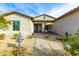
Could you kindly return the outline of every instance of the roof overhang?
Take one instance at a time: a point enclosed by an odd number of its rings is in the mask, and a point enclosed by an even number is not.
[[[58,20],[67,16],[75,12],[79,11],[79,6],[75,8],[70,11],[59,17],[52,22],[54,22]]]
[[[54,23],[49,22],[44,25],[53,25]]]
[[[0,15],[4,16],[7,16],[14,13],[21,15],[26,17],[33,18],[33,17],[22,13],[14,11],[10,11],[12,12],[7,12]]]

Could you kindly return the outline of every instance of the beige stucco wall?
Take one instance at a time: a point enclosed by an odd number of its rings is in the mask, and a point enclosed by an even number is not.
[[[79,10],[75,12],[64,17],[60,19],[53,23],[55,24],[52,26],[53,33],[54,32],[58,34],[63,35],[65,34],[65,32],[71,33],[75,33],[79,28]]]
[[[38,21],[39,20],[45,21],[49,21],[52,20],[50,21],[54,20],[54,18],[47,16],[46,15],[44,20],[44,15],[40,16],[33,19]]]
[[[13,31],[13,23],[11,23],[11,24],[8,29],[9,30],[4,31],[0,31],[3,32],[7,34],[10,34],[11,36],[11,34],[20,32],[24,34],[22,35],[32,35],[32,34],[34,31],[33,27],[33,23],[31,19],[32,18],[27,17],[17,14],[11,14],[7,16],[5,16],[6,19],[13,20],[19,20],[20,22],[20,31]]]

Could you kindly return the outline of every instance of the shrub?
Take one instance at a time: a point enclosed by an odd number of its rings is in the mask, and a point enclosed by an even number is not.
[[[62,41],[63,43],[67,41],[66,36],[62,36],[61,38],[57,38],[57,39]]]
[[[28,55],[27,50],[27,49],[23,47],[19,48],[15,45],[15,46],[12,47],[12,49],[6,49],[6,48],[1,52],[1,56],[24,56]],[[30,54],[31,56],[31,53]]]
[[[72,35],[70,39],[70,40],[69,44],[71,48],[68,50],[72,55],[79,55],[79,36],[77,35]]]
[[[26,37],[29,39],[32,39],[33,37],[34,36],[30,35]]]
[[[64,46],[67,51],[71,53],[71,55],[75,56],[79,56],[79,33],[78,32],[72,35],[67,36],[69,37],[68,40],[67,39],[64,43]],[[66,38],[63,38],[64,41]]]
[[[23,48],[20,48],[16,47],[18,48],[14,48],[12,52],[12,55],[15,56],[25,56],[27,53],[27,49],[22,47]]]
[[[5,49],[2,53],[1,51],[1,56],[9,56],[8,53],[7,49],[6,51]]]
[[[34,55],[34,53],[32,52],[28,52],[27,55],[30,56]]]
[[[19,34],[14,34],[12,39],[17,39]]]
[[[0,40],[6,39],[4,38],[6,37],[5,34],[0,34]]]
[[[17,47],[16,44],[12,43],[7,43],[7,46],[10,47],[16,48]]]
[[[12,52],[10,51],[13,51],[5,48],[1,53],[1,56],[12,56]]]
[[[49,35],[47,35],[43,38],[48,39],[49,37]]]

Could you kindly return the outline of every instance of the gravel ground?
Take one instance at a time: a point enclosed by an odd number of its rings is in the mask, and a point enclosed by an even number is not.
[[[37,33],[39,34],[34,34],[32,38],[31,39],[24,37],[23,43],[22,41],[23,45],[22,43],[23,46],[23,47],[27,48],[27,52],[33,53],[33,55],[38,56],[58,56],[62,55],[60,56],[69,55],[68,52],[67,54],[63,47],[62,42],[61,44],[58,40],[57,42],[56,37],[58,36],[54,35],[45,34],[41,34]],[[0,40],[0,52],[4,51],[6,49],[12,49],[9,47],[7,47],[7,43],[12,44],[10,43],[15,44],[17,44],[15,40],[12,39],[7,37],[5,40]],[[0,54],[1,56],[1,52]],[[47,37],[47,38],[46,39],[46,37]],[[50,41],[50,39],[51,39],[51,40]]]

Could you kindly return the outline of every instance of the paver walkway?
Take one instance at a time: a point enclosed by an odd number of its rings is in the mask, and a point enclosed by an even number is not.
[[[54,41],[46,40],[47,39],[43,38],[42,39],[43,35],[41,35],[42,37],[40,38],[39,39],[37,35],[36,42],[35,51],[35,55],[39,56],[37,55],[46,56],[51,56],[54,55],[52,56],[64,55],[68,55],[64,50],[62,43],[58,42],[59,41],[53,40]],[[40,34],[38,35],[40,36]],[[53,38],[52,37],[52,39],[53,39]]]

